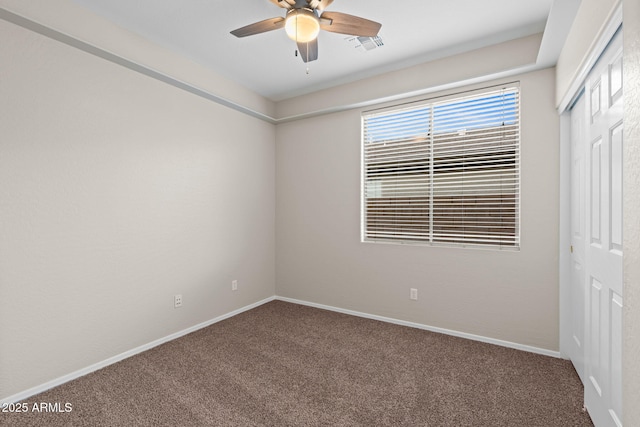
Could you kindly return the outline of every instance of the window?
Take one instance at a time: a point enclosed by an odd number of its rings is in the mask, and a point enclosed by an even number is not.
[[[508,87],[440,101],[414,103],[407,106],[367,113],[363,117],[363,176],[362,241],[414,243],[440,245],[486,246],[517,249],[519,245],[520,136],[519,123],[519,91],[517,87]]]

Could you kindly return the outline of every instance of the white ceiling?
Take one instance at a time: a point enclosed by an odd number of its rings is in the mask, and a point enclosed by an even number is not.
[[[235,38],[228,32],[245,25],[272,17],[284,16],[285,10],[266,0],[73,0],[77,4],[110,21],[155,43],[193,60],[232,80],[272,100],[276,101],[457,53],[537,33],[542,33],[555,0],[406,0],[402,1],[372,0],[363,1],[337,0],[327,9],[359,16],[382,23],[380,34],[385,46],[368,51],[361,51],[344,35],[322,31],[319,37],[319,59],[307,64],[294,55],[295,43],[288,38],[283,29],[244,38]]]

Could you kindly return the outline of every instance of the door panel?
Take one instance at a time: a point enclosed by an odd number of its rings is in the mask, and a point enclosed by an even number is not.
[[[622,296],[614,292],[611,292],[610,304],[611,324],[611,338],[610,355],[609,360],[611,361],[610,370],[610,380],[613,387],[611,387],[611,408],[609,412],[616,425],[622,425],[621,421],[622,411],[622,387],[617,385],[622,385],[622,317],[623,305]]]
[[[622,157],[623,149],[622,143],[623,139],[622,126],[621,122],[614,127],[611,133],[611,153],[610,160],[611,162],[609,170],[611,171],[610,188],[609,192],[611,197],[610,210],[610,250],[616,251],[621,255],[622,249],[622,167],[623,161]]]
[[[590,289],[588,313],[589,317],[589,331],[588,340],[589,344],[588,348],[587,367],[588,377],[591,384],[600,397],[602,394],[602,373],[603,367],[601,350],[603,337],[601,328],[602,322],[602,315],[601,311],[602,303],[602,284],[591,276],[591,285]]]
[[[590,197],[591,201],[590,210],[591,240],[591,244],[597,247],[601,246],[601,238],[600,234],[601,226],[601,170],[601,150],[602,140],[599,138],[592,143],[591,154],[591,176]]]

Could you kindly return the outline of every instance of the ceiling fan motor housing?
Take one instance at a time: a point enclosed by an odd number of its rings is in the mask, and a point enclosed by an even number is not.
[[[316,13],[312,10],[308,8],[297,8],[288,10],[285,25],[285,30],[289,38],[297,42],[306,43],[316,39],[320,30],[320,24]]]

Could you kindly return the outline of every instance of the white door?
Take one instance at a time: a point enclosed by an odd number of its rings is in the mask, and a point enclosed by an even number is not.
[[[622,152],[623,142],[622,69],[622,36],[619,32],[589,75],[585,84],[585,105],[587,112],[587,130],[584,141],[585,191],[585,227],[584,240],[581,244],[584,249],[585,328],[584,333],[584,367],[585,405],[596,427],[621,426],[622,412],[621,357],[622,312],[623,302],[622,285],[623,281],[622,246]]]

